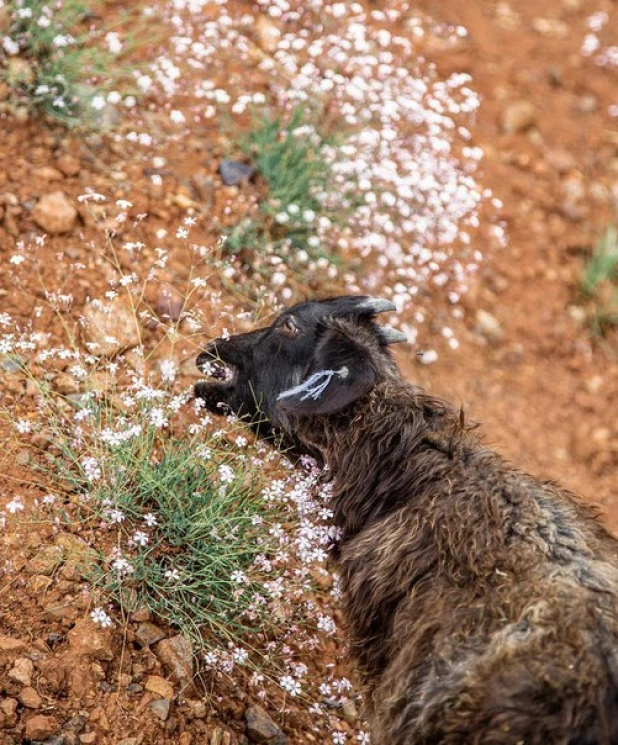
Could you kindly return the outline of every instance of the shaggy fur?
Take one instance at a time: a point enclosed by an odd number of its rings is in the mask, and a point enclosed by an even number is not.
[[[204,354],[236,365],[231,383],[200,383],[195,391],[213,411],[224,405],[256,422],[266,416],[268,438],[280,431],[298,452],[319,453],[332,470],[334,522],[342,530],[335,556],[342,579],[344,609],[353,654],[367,689],[367,715],[374,745],[618,745],[618,544],[597,518],[595,511],[552,483],[540,481],[509,466],[499,455],[481,446],[475,432],[465,427],[458,412],[402,380],[373,313],[366,313],[366,298],[345,298],[305,304],[287,311],[268,329],[215,342]],[[317,398],[288,393],[322,370],[343,370]]]

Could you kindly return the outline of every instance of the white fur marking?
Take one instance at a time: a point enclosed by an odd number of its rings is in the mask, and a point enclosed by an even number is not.
[[[344,366],[338,370],[325,370],[314,373],[306,380],[300,384],[279,394],[277,400],[301,394],[300,400],[303,401],[309,398],[316,400],[321,396],[331,382],[332,378],[336,375],[345,380],[349,373],[348,367]]]

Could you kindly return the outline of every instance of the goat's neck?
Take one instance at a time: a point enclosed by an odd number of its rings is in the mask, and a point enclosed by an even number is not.
[[[333,503],[335,524],[343,531],[342,541],[356,534],[372,521],[391,512],[405,502],[418,498],[432,482],[443,477],[455,452],[463,448],[466,438],[458,416],[446,405],[427,396],[412,385],[388,383],[378,387],[366,398],[358,402],[349,414],[325,418],[322,447],[325,459],[332,471],[335,486]]]

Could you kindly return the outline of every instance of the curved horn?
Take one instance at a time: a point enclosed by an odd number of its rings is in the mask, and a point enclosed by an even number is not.
[[[386,344],[400,343],[409,341],[406,334],[392,327],[389,326],[385,327],[380,327],[380,339]]]
[[[363,310],[370,311],[376,314],[384,312],[389,312],[396,311],[396,305],[391,301],[385,299],[369,297],[360,303],[359,308]]]

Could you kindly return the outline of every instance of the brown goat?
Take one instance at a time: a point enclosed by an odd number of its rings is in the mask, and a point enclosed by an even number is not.
[[[200,366],[212,359],[219,381],[199,383],[195,392],[213,412],[225,407],[248,419],[255,429],[297,451],[321,456],[332,472],[334,521],[341,533],[334,554],[342,579],[343,606],[354,655],[367,691],[367,713],[374,745],[618,745],[618,543],[599,522],[595,511],[552,483],[542,482],[509,466],[499,455],[485,448],[452,408],[403,380],[387,347],[399,336],[375,323],[376,313],[393,308],[387,301],[346,297],[300,304],[285,312],[268,328],[213,342],[197,360]],[[222,364],[232,373],[222,382]]]

